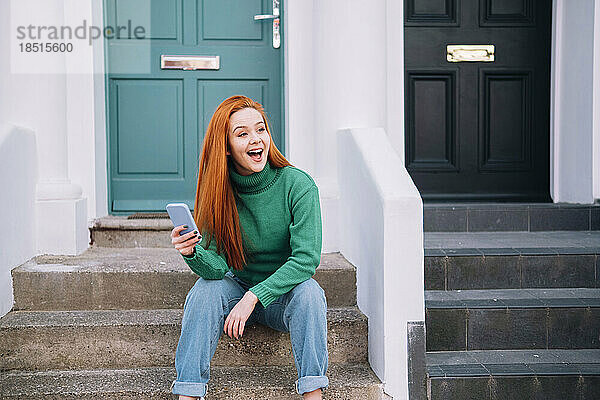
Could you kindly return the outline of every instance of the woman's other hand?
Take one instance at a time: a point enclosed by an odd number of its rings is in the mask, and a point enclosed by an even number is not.
[[[186,229],[184,224],[179,226],[174,227],[171,233],[172,243],[179,252],[183,255],[189,256],[194,253],[194,248],[196,244],[200,241],[199,236],[197,231],[188,232],[188,233],[182,236],[179,235],[180,231]]]
[[[253,311],[258,300],[257,296],[250,291],[246,291],[246,292],[242,299],[236,304],[227,317],[224,324],[224,332],[230,337],[235,336],[236,340],[242,336],[245,324],[247,320]]]

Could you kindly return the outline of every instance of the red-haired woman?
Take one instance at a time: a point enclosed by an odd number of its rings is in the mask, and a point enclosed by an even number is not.
[[[200,164],[194,211],[194,219],[203,236],[199,246],[198,231],[179,236],[183,226],[175,227],[171,233],[172,243],[199,278],[186,297],[181,332],[175,358],[177,377],[170,389],[182,399],[194,399],[206,395],[209,376],[209,365],[223,331],[230,337],[241,338],[245,327],[257,322],[280,331],[289,332],[298,376],[296,391],[307,399],[321,399],[321,389],[327,387],[329,382],[325,374],[328,367],[326,305],[324,291],[312,277],[320,261],[322,231],[318,188],[308,174],[290,164],[278,150],[272,140],[267,119],[260,104],[244,96],[233,96],[223,101],[213,115],[205,136]]]

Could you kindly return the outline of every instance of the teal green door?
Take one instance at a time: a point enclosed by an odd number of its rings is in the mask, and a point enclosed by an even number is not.
[[[184,202],[193,207],[203,138],[210,119],[217,106],[226,98],[236,94],[247,95],[265,106],[275,144],[284,152],[283,111],[283,47],[274,43],[274,19],[254,20],[256,14],[273,14],[273,0],[104,0],[105,26],[115,27],[114,37],[118,26],[146,27],[136,33],[144,39],[136,39],[132,29],[119,31],[120,38],[105,39],[106,92],[108,144],[109,210],[110,214],[127,214],[139,211],[164,211],[168,202]],[[161,55],[178,56],[219,56],[219,69],[182,70],[161,68]],[[283,45],[283,28],[279,42]]]

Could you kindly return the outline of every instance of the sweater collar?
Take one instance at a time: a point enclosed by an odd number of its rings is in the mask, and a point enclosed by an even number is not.
[[[262,171],[251,174],[247,176],[241,175],[237,173],[233,164],[229,161],[228,166],[230,178],[231,181],[238,191],[242,193],[257,193],[265,190],[273,184],[279,174],[277,168],[273,168],[267,160],[266,164]]]

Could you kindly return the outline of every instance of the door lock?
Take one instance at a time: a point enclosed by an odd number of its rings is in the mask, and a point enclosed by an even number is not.
[[[280,48],[280,21],[279,4],[279,0],[273,0],[273,14],[267,14],[255,15],[254,18],[255,21],[264,21],[272,19],[273,20],[272,24],[273,32],[273,48]]]

